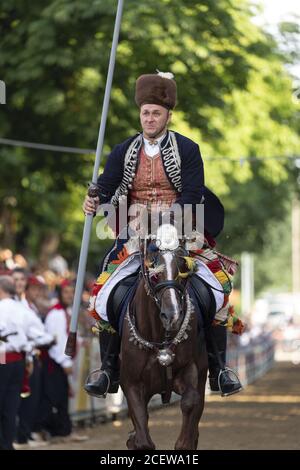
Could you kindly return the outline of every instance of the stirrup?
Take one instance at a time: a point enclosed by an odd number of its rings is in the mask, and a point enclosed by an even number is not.
[[[95,369],[89,374],[86,380],[84,388],[87,393],[91,396],[99,398],[106,398],[107,394],[111,384],[111,380],[109,374],[104,370],[99,369]],[[99,375],[97,379],[95,379],[95,381],[99,380],[101,374],[102,374],[106,375],[108,384],[106,388],[106,391],[102,394],[98,394],[91,392],[88,390],[86,388],[87,385],[91,385],[92,383],[92,377],[97,373],[99,373]]]
[[[225,368],[220,370],[218,377],[218,384],[221,395],[223,397],[232,395],[241,391],[243,388],[241,384],[238,376],[236,372],[230,368],[229,367],[225,367]],[[225,393],[222,391],[221,382],[221,378],[224,373],[229,373],[234,376],[236,383],[240,384],[239,388],[236,389],[231,392]]]

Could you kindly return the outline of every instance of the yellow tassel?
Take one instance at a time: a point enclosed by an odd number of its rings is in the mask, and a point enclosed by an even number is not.
[[[224,272],[220,270],[221,271],[219,271],[213,274],[215,275],[215,276],[219,281],[221,285],[226,284],[224,283],[228,282],[228,277]]]
[[[101,285],[103,285],[111,275],[111,274],[107,272],[103,272],[98,278],[96,282],[96,284]]]
[[[196,266],[194,258],[190,257],[185,257],[184,255],[183,259],[184,258],[188,268],[190,271],[194,271],[195,270],[195,266]]]
[[[179,271],[177,277],[185,279],[190,275],[190,272],[183,273]]]
[[[94,335],[98,335],[100,331],[99,327],[95,325],[93,326],[92,327],[92,332]]]

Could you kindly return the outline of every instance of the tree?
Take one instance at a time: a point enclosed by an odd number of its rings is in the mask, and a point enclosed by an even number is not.
[[[242,196],[245,188],[257,175],[248,161],[241,165],[233,159],[242,156],[268,156],[285,155],[299,151],[300,143],[295,124],[298,107],[292,100],[290,79],[283,67],[283,58],[274,39],[267,35],[251,22],[252,11],[247,0],[184,0],[130,0],[125,7],[107,129],[105,154],[116,144],[138,129],[138,111],[133,103],[135,78],[142,73],[154,72],[156,68],[172,71],[176,77],[179,93],[178,107],[174,117],[174,126],[199,142],[205,162],[208,185],[231,204],[230,192],[238,188]],[[85,0],[50,0],[44,5],[35,0],[30,3],[20,0],[2,0],[0,19],[2,46],[0,61],[1,77],[7,84],[7,105],[1,107],[0,123],[2,137],[86,148],[95,148],[99,123],[99,111],[103,96],[117,1],[91,0],[88,9]],[[0,147],[1,172],[0,241],[20,249],[38,252],[41,241],[53,230],[60,233],[64,252],[72,259],[76,258],[82,230],[81,200],[92,171],[93,155],[73,155]],[[284,160],[263,161],[258,172],[262,187],[271,180],[274,184],[288,180],[288,172]],[[98,241],[93,238],[91,253],[99,252]],[[7,212],[13,215],[6,231]],[[273,217],[271,209],[264,214]]]

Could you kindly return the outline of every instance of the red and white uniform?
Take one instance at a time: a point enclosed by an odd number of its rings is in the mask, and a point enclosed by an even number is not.
[[[58,364],[64,368],[72,367],[73,363],[72,359],[64,353],[69,331],[69,327],[71,312],[69,308],[66,309],[62,304],[58,303],[49,311],[46,317],[45,321],[45,325],[46,331],[50,334],[56,338],[56,344],[51,347],[48,352],[50,357]]]

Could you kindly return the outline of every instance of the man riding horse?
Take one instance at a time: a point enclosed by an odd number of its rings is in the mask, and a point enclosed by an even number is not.
[[[197,250],[217,280],[216,292],[222,292],[222,299],[217,302],[218,309],[211,332],[206,339],[206,346],[208,355],[210,387],[212,391],[220,391],[223,396],[239,392],[242,388],[237,376],[225,367],[226,357],[227,327],[229,323],[233,324],[233,316],[228,314],[229,308],[228,299],[231,288],[230,275],[230,259],[225,257],[221,260],[219,254],[213,250],[215,243],[214,238],[222,231],[224,220],[224,210],[220,201],[204,184],[203,163],[198,145],[194,142],[181,134],[168,130],[172,112],[175,106],[177,90],[172,74],[159,72],[140,76],[136,83],[135,100],[140,109],[140,119],[142,132],[129,138],[114,148],[109,156],[103,172],[97,180],[97,197],[86,196],[83,206],[84,214],[95,214],[100,205],[109,203],[118,208],[124,199],[128,199],[129,205],[138,204],[146,207],[149,212],[170,210],[175,203],[181,206],[192,205],[194,215],[196,205],[204,203],[204,245]],[[119,363],[120,341],[119,335],[105,322],[106,327],[99,329],[101,360],[102,364],[100,374],[97,380],[88,382],[84,389],[93,396],[105,396],[107,392],[114,393],[118,391],[119,377]],[[122,269],[122,264],[129,252],[127,239],[123,240],[118,236],[115,245],[103,261],[100,275],[95,284],[92,294],[90,312],[96,320],[108,320],[102,301],[98,301],[100,293],[103,297],[104,286],[109,286],[110,275],[116,268],[120,268],[119,277],[129,275],[125,265]]]

